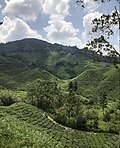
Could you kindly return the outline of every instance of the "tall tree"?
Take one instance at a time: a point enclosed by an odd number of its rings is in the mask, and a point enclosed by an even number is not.
[[[103,117],[104,115],[104,111],[107,106],[107,95],[104,91],[104,93],[101,93],[100,98],[100,102],[103,112]]]
[[[76,94],[78,87],[78,85],[76,81],[74,84],[74,91]]]
[[[73,84],[72,80],[69,84],[68,90],[70,95],[73,91]]]

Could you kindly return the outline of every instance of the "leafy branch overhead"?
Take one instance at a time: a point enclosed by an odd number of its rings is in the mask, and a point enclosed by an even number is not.
[[[94,26],[91,31],[92,32],[91,36],[93,33],[100,32],[98,33],[102,35],[101,36],[97,38],[95,38],[87,44],[85,45],[91,50],[95,50],[98,54],[102,55],[104,53],[108,56],[113,57],[117,57],[117,59],[120,55],[117,50],[112,46],[114,45],[111,45],[109,41],[106,40],[107,38],[108,40],[111,35],[114,35],[114,28],[117,27],[119,31],[120,29],[120,15],[119,11],[118,11],[116,6],[114,6],[114,11],[110,14],[103,14],[100,18],[96,18],[91,22],[95,25]],[[80,0],[76,1],[77,6],[79,4],[83,5],[82,6],[83,9],[85,7],[84,2],[84,0]],[[106,3],[104,2],[108,2],[111,0],[90,0],[92,1]],[[119,0],[115,0],[119,3],[117,4],[120,4],[120,1]]]
[[[76,0],[76,4],[78,5],[82,4],[84,8],[84,0]],[[112,1],[110,0],[90,0],[92,1],[105,3],[106,2]],[[119,3],[120,3],[120,0],[115,0]]]
[[[102,56],[103,52],[104,51],[108,56],[112,57],[116,57],[120,56],[120,55],[115,49],[113,46],[114,45],[112,45],[107,41],[103,35],[102,34],[99,38],[95,38],[87,44],[86,44],[89,48],[91,50],[95,50],[98,54]]]
[[[116,11],[114,12],[110,15],[109,14],[107,15],[103,14],[99,19],[95,18],[92,22],[94,23],[92,24],[96,24],[95,25],[92,30],[92,32],[102,31],[101,32],[101,33],[108,36],[109,38],[109,36],[114,34],[114,33],[113,29],[117,26],[119,26],[119,30],[120,28],[120,14]],[[115,8],[116,10],[116,7]]]

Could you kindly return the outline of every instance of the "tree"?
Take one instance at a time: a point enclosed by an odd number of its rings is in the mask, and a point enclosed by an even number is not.
[[[77,82],[75,82],[74,87],[74,91],[76,94],[78,87],[78,86]]]
[[[106,111],[103,117],[103,121],[105,122],[109,122],[111,118],[110,116],[110,112],[107,111],[107,113]]]
[[[72,80],[69,84],[68,89],[70,96],[72,93],[76,93],[78,88],[77,82],[76,82],[73,84]]]
[[[106,40],[109,39],[111,35],[115,34],[114,33],[113,29],[117,26],[120,31],[120,13],[118,12],[116,7],[114,7],[114,12],[113,10],[112,14],[103,14],[100,18],[96,18],[92,21],[94,25],[94,27],[92,29],[91,34],[99,31],[101,33],[100,37],[92,39],[94,40],[92,41],[91,41],[87,44],[85,45],[87,46],[89,50],[95,50],[96,52],[97,53],[101,55],[105,52],[107,56],[108,56],[112,57],[113,61],[112,61],[115,65],[117,65],[115,64],[119,62],[119,57],[120,55],[115,48],[111,45],[109,41]],[[82,4],[82,8],[86,7],[84,5],[84,0],[77,0],[76,3],[78,5]],[[104,3],[109,1],[111,0],[94,0],[92,1],[100,2]],[[120,4],[120,1],[119,0],[115,0],[119,3],[117,4]]]
[[[61,104],[62,98],[58,88],[57,87],[57,83],[55,82],[47,81],[38,79],[36,80],[32,83],[28,85],[28,89],[27,91],[28,95],[31,99],[32,104],[37,106],[38,107],[48,111],[48,110],[53,109],[56,107],[56,108],[60,106]]]
[[[104,115],[104,110],[107,106],[107,95],[104,91],[104,93],[101,93],[100,98],[100,104],[102,108],[103,112],[103,117]]]
[[[18,101],[17,100],[17,99],[12,97],[11,95],[3,95],[5,96],[1,96],[0,99],[0,104],[4,106],[9,106]]]
[[[72,80],[69,84],[69,88],[68,89],[70,95],[73,91],[73,85]]]
[[[67,111],[69,115],[70,116],[74,116],[74,117],[78,116],[78,114],[80,107],[80,101],[78,97],[77,99],[77,95],[76,97],[75,93],[73,93],[67,97],[67,103],[66,101],[67,105],[66,105],[68,110],[69,111]]]
[[[90,131],[92,129],[93,130],[98,128],[98,121],[99,117],[98,119],[98,114],[96,110],[91,108],[90,110],[86,111],[86,115],[87,125],[89,127],[87,127]]]
[[[78,117],[77,116],[76,123],[76,128],[82,130],[86,130],[87,128],[86,124],[87,122],[86,118],[85,118],[82,110],[81,110]]]

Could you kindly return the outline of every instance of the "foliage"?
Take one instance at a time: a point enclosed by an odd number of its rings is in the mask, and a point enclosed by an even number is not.
[[[80,112],[82,112],[80,102],[79,104],[79,99],[76,97],[74,93],[69,94],[63,101],[63,97],[57,87],[57,84],[54,82],[47,81],[43,81],[39,79],[38,79],[29,85],[28,86],[28,97],[31,98],[32,104],[37,106],[37,107],[42,109],[50,113],[53,113],[54,117],[55,115],[55,120],[60,123],[67,126],[82,129],[84,126],[85,128],[85,119]],[[79,115],[80,113],[80,117]]]
[[[33,105],[37,105],[36,106],[45,110],[49,110],[55,108],[56,106],[56,108],[60,106],[61,106],[62,97],[60,93],[58,87],[57,89],[57,84],[58,83],[49,81],[45,81],[38,79],[32,83],[28,85],[28,97],[29,97],[33,100],[31,100]]]
[[[87,46],[89,50],[94,49],[96,52],[97,53],[101,55],[105,52],[107,56],[109,56],[113,58],[114,62],[114,63],[118,63],[118,60],[114,60],[114,58],[115,58],[119,59],[118,58],[120,55],[117,51],[110,43],[110,42],[105,39],[105,37],[106,35],[108,39],[111,35],[115,34],[114,33],[114,28],[117,27],[118,27],[119,31],[120,29],[120,14],[117,10],[116,6],[115,5],[115,9],[111,14],[105,15],[107,14],[103,14],[100,18],[96,18],[91,22],[95,25],[94,26],[92,29],[92,33],[99,32],[99,34],[100,34],[102,35],[98,38],[94,38],[94,40],[89,42],[86,46]],[[82,4],[82,8],[85,8],[84,4],[84,0],[78,0],[76,1],[77,5]],[[111,0],[93,0],[95,1],[104,3],[109,1]],[[119,3],[118,5],[120,4],[119,0],[115,0]],[[94,34],[90,34],[92,35]]]
[[[114,134],[100,133],[87,132],[70,129],[60,125],[51,120],[45,115],[43,111],[39,109],[39,111],[36,107],[23,103],[16,103],[11,106],[7,107],[0,107],[0,146],[5,148],[9,147],[10,148],[14,148],[18,147],[19,148],[23,147],[38,148],[54,147],[57,148],[62,147],[60,148],[69,147],[74,147],[72,148],[79,147],[79,146],[88,148],[90,147],[94,148],[99,147],[109,147],[116,148],[118,144],[118,135]]]
[[[87,69],[87,62],[91,62],[89,61],[96,59],[97,61],[97,54],[90,51],[85,52],[85,48],[80,50],[76,47],[69,47],[56,44],[51,44],[40,40],[32,39],[25,39],[23,40],[17,41],[4,44],[0,44],[0,64],[1,62],[0,71],[0,85],[5,88],[10,89],[20,89],[25,90],[28,83],[33,81],[37,79],[37,78],[45,80],[55,80],[64,79],[73,78],[81,73],[85,70]],[[103,61],[109,63],[112,61],[108,58],[104,57],[100,56],[102,57],[99,57],[99,62]]]
[[[107,92],[109,99],[114,100],[119,100],[119,94],[120,90],[119,83],[119,78],[120,68],[116,69],[112,66],[110,67],[106,66],[105,67],[104,63],[100,63],[104,65],[104,66],[102,68],[100,65],[96,67],[96,64],[93,64],[93,66],[91,62],[91,68],[86,70],[78,76],[77,77],[73,79],[73,82],[77,81],[78,85],[77,95],[78,94],[79,94],[89,99],[88,102],[92,104],[97,103],[100,97],[101,92]]]
[[[4,106],[9,106],[14,103],[17,102],[17,99],[13,98],[12,96],[6,95],[5,96],[1,96],[0,99],[0,104]]]
[[[70,94],[72,93],[73,89],[73,83],[71,82],[70,81],[68,90]]]
[[[74,91],[76,94],[78,87],[78,86],[77,82],[75,82],[74,87]]]
[[[104,110],[107,106],[107,94],[105,92],[101,92],[100,101],[100,105],[102,106],[103,114],[104,116]]]
[[[102,34],[99,38],[93,38],[95,39],[86,45],[89,46],[90,51],[91,50],[95,50],[98,55],[102,56],[103,54],[103,52],[108,56],[112,58],[113,62],[112,60],[113,63],[118,63],[119,59],[118,56],[120,56],[120,55],[112,45],[107,41],[106,40]]]
[[[85,117],[87,121],[86,120],[87,124],[86,122],[87,129],[92,130],[98,129],[98,127],[99,119],[97,111],[94,109],[90,109],[86,111]]]
[[[85,118],[84,114],[84,110],[81,103],[80,104],[80,100],[78,96],[77,98],[74,92],[66,96],[66,98],[64,100],[64,104],[61,108],[57,110],[54,118],[57,122],[68,127],[70,127],[81,130],[87,130],[86,124],[87,118]]]
[[[98,105],[98,100],[102,91],[107,92],[108,96],[108,107],[107,105],[106,111],[112,110],[110,106],[115,106],[117,107],[115,108],[119,108],[119,104],[114,104],[117,103],[119,98],[119,86],[119,69],[120,68],[116,69],[112,66],[111,67],[106,65],[106,63],[101,63],[99,64],[91,62],[88,62],[90,69],[85,71],[77,77],[73,79],[69,80],[57,80],[55,86],[58,85],[57,88],[58,93],[54,92],[50,94],[49,90],[47,91],[46,95],[49,94],[50,97],[46,97],[47,98],[42,97],[41,93],[38,93],[38,97],[40,96],[43,103],[42,105],[40,100],[35,97],[27,96],[26,92],[22,91],[9,91],[5,90],[0,91],[1,93],[4,91],[4,94],[11,95],[12,95],[13,98],[17,98],[21,101],[28,102],[26,103],[31,103],[33,97],[33,104],[40,106],[45,107],[41,109],[47,110],[47,112],[52,114],[52,116],[55,120],[56,121],[64,125],[74,128],[79,129],[82,124],[79,126],[80,122],[80,119],[82,123],[82,118],[86,123],[85,128],[83,129],[90,131],[100,131],[109,132],[110,129],[108,125],[111,123],[111,128],[115,123],[111,120],[108,122],[105,121],[99,103]],[[72,80],[73,86],[77,81],[77,88],[78,86],[77,94],[73,93],[70,96],[68,90],[69,82],[71,82]],[[93,111],[89,109],[93,108],[94,106],[96,114],[93,112],[96,116],[95,118],[89,118],[86,113],[90,111],[91,112]],[[111,114],[110,112],[110,119],[116,118],[115,119],[116,122],[117,118],[116,114]],[[37,90],[34,83],[33,82],[30,88],[30,89],[34,88],[34,93],[36,89]],[[52,85],[46,82],[48,86],[49,86],[51,90],[52,89]],[[118,120],[116,123],[117,126],[113,131],[118,128]],[[45,82],[46,81],[40,80],[41,85],[41,81]],[[102,123],[103,121],[104,125],[102,127]],[[52,100],[51,103],[48,102]],[[112,104],[110,105],[109,104],[110,102]],[[76,122],[79,123],[79,124],[76,124]],[[45,98],[45,102],[43,101]],[[35,84],[38,86],[40,85]],[[51,82],[54,83],[54,81]],[[78,116],[81,115],[81,117]],[[50,100],[49,99],[51,96]]]
[[[107,14],[109,15],[103,14],[99,19],[95,18],[93,21],[93,24],[95,24],[94,29],[93,27],[92,32],[97,32],[98,30],[102,32],[100,33],[106,35],[109,37],[109,36],[114,34],[113,30],[114,28],[115,27],[119,25],[120,28],[120,22],[119,18],[120,20],[120,15],[117,11],[118,10],[113,11],[115,12],[112,12],[112,14]],[[116,7],[114,8],[116,9]]]
[[[110,118],[110,113],[109,112],[105,112],[104,116],[103,117],[103,121],[108,122],[110,121],[111,117]]]
[[[13,98],[14,102],[15,101],[21,102],[22,100],[22,102],[29,103],[29,100],[26,92],[24,91],[19,91],[4,89],[0,89],[0,98],[3,98],[9,96],[12,98]]]
[[[79,116],[77,117],[76,121],[76,125],[77,129],[82,130],[86,130],[87,128],[86,122],[87,122],[84,116],[82,111],[81,111]]]
[[[69,82],[69,86],[68,89],[70,96],[72,93],[76,93],[78,88],[77,83],[76,81],[73,85],[73,82],[71,82],[73,81]]]

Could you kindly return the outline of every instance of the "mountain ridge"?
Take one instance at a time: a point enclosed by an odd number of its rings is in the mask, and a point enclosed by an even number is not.
[[[57,44],[52,44],[42,40],[34,39],[28,38],[30,39],[25,39],[7,43],[5,44],[1,43],[0,46],[0,74],[1,76],[0,81],[0,85],[1,85],[8,88],[15,88],[19,87],[19,80],[24,81],[26,82],[24,74],[29,81],[30,79],[34,80],[37,78],[50,79],[55,79],[55,77],[59,79],[70,79],[80,75],[83,72],[88,69],[94,68],[98,68],[99,66],[103,68],[105,67],[109,67],[111,65],[110,60],[110,59],[105,57],[101,57],[94,52],[92,51],[86,51],[86,49],[79,49],[75,46],[71,47],[69,46],[65,46]],[[45,73],[45,71],[49,74],[48,78],[43,76],[45,75],[41,73]],[[35,75],[33,79],[32,78],[33,75]],[[14,79],[14,82],[11,80]]]

